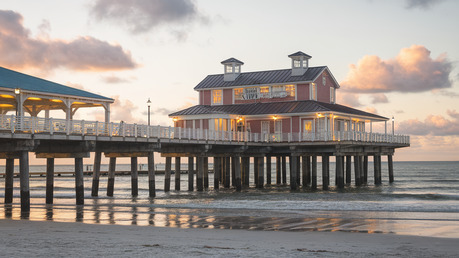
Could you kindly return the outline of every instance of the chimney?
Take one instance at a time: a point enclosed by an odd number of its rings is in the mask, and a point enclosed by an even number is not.
[[[292,69],[291,76],[300,76],[304,75],[304,74],[308,68],[308,60],[312,57],[300,51],[299,51],[295,53],[288,56],[288,57],[292,59]]]
[[[234,58],[230,58],[226,60],[225,60],[220,63],[224,65],[224,81],[234,81],[240,75],[241,71],[241,65],[245,64],[244,63]]]

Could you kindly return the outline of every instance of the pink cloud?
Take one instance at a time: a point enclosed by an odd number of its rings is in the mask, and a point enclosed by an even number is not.
[[[358,107],[362,106],[362,105],[359,100],[359,94],[355,93],[351,93],[344,91],[340,91],[338,95],[337,93],[337,103],[348,106],[353,107]]]
[[[423,46],[418,45],[414,45],[408,48],[403,48],[395,58],[387,60],[383,60],[377,56],[365,56],[355,65],[350,65],[350,70],[345,80],[341,82],[342,89],[349,92],[366,93],[408,92],[421,92],[441,88],[447,88],[451,87],[451,81],[448,79],[452,69],[452,64],[443,55],[432,60],[429,50]]]
[[[397,131],[402,134],[421,135],[425,135],[448,136],[446,135],[455,136],[459,136],[459,114],[454,110],[448,110],[448,114],[452,119],[445,118],[444,116],[438,115],[430,115],[425,118],[423,122],[417,119],[413,119],[400,122],[398,126]]]
[[[129,52],[124,50],[120,45],[111,44],[93,37],[79,37],[73,40],[68,41],[59,39],[50,39],[46,37],[32,38],[29,31],[23,25],[23,19],[22,15],[13,11],[0,10],[0,56],[1,54],[0,64],[12,68],[35,68],[51,70],[57,68],[62,67],[74,70],[101,71],[112,70],[132,69],[137,66]]]

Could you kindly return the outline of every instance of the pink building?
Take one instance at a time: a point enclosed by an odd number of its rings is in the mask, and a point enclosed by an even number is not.
[[[268,137],[280,136],[287,134],[303,137],[329,132],[365,132],[368,123],[368,130],[372,131],[372,122],[388,121],[387,118],[345,106],[336,103],[336,92],[340,87],[338,83],[327,66],[309,67],[310,56],[302,52],[297,52],[288,56],[291,60],[291,68],[287,69],[251,72],[242,72],[241,68],[244,63],[234,58],[223,61],[224,74],[209,75],[200,82],[194,89],[199,92],[199,105],[175,112],[169,115],[174,121],[174,126],[183,128],[206,129],[210,131],[233,131],[259,133]]]

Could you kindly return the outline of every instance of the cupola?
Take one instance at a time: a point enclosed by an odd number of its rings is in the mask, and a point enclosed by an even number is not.
[[[288,56],[288,57],[292,59],[292,71],[291,75],[294,76],[300,76],[304,75],[304,74],[308,68],[308,60],[312,57],[300,51],[299,51],[295,53]]]
[[[234,58],[230,58],[226,60],[225,60],[220,63],[224,65],[224,81],[234,81],[240,75],[241,71],[241,65],[245,64],[244,63]]]

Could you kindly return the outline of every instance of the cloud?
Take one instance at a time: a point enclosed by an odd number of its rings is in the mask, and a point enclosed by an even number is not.
[[[398,126],[397,131],[403,134],[422,135],[448,136],[459,136],[459,114],[454,110],[448,110],[447,113],[452,119],[445,118],[444,116],[438,115],[430,115],[426,117],[424,121],[420,121],[417,119],[413,119],[401,122]]]
[[[435,5],[440,3],[444,1],[442,0],[406,0],[406,5],[404,6],[408,9],[413,9],[417,8],[426,10],[431,8]]]
[[[130,81],[130,80],[123,78],[118,77],[114,75],[110,75],[112,76],[108,76],[102,77],[102,80],[106,83],[112,84],[125,83]]]
[[[374,114],[378,114],[377,110],[373,107],[366,107],[364,111],[370,113]]]
[[[359,100],[359,94],[355,93],[350,93],[343,91],[342,91],[338,94],[337,95],[337,103],[347,106],[354,107],[358,107],[362,106],[362,105]]]
[[[444,55],[440,56],[435,59],[431,58],[429,50],[423,46],[418,45],[414,45],[408,48],[403,48],[395,58],[387,60],[383,60],[377,56],[364,56],[356,65],[352,64],[346,79],[341,84],[342,88],[349,92],[366,93],[408,92],[422,92],[442,88],[450,88],[452,84],[449,78],[452,68],[452,63],[448,61]]]
[[[148,32],[157,27],[168,25],[174,25],[177,27],[186,27],[195,22],[209,23],[208,18],[201,14],[193,0],[96,0],[94,5],[91,8],[91,13],[96,19],[112,21],[119,23],[126,27],[130,32],[135,34]],[[180,30],[174,29],[173,32],[179,39],[183,40],[186,36],[186,29]]]
[[[71,41],[56,39],[49,39],[46,32],[50,27],[45,20],[40,27],[40,36],[36,38],[31,37],[29,31],[23,25],[23,19],[22,15],[13,11],[4,10],[0,10],[0,57],[1,55],[0,64],[12,68],[37,68],[45,70],[50,70],[62,67],[74,70],[99,71],[113,70],[132,69],[137,66],[131,56],[130,52],[124,50],[121,46],[112,44],[93,37],[79,37]]]
[[[388,103],[388,100],[386,95],[381,93],[377,94],[373,94],[372,97],[372,102],[373,104],[382,103]]]

